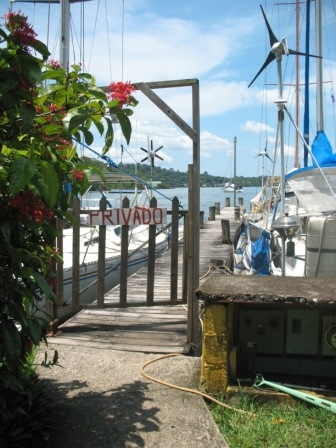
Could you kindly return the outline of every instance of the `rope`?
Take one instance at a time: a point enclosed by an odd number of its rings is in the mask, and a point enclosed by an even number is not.
[[[222,273],[227,275],[231,275],[232,273],[232,272],[226,265],[218,266],[211,264],[208,269],[206,273],[199,278],[199,280],[201,280],[208,276],[212,270],[217,270]]]

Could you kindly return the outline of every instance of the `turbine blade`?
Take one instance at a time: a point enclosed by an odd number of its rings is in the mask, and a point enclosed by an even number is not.
[[[164,159],[160,156],[156,154],[155,153],[155,157],[156,157],[161,160],[163,161]]]
[[[310,57],[321,58],[322,60],[322,57],[320,56],[310,54],[301,52],[299,52],[295,50],[288,49],[288,53],[294,55],[308,56]]]
[[[265,154],[268,159],[273,163],[273,161],[267,153]]]
[[[163,148],[163,146],[161,146],[155,150],[155,153],[159,151],[159,150]]]
[[[139,148],[145,152],[148,152],[148,150],[141,147]]]
[[[272,61],[276,59],[275,55],[271,52],[270,52],[266,60],[261,68],[253,79],[248,86],[248,88],[250,87],[257,78],[263,71]]]
[[[147,158],[149,157],[145,157],[145,158],[141,160],[141,163],[149,159]]]
[[[261,10],[264,17],[265,22],[267,27],[270,41],[270,45],[272,48],[274,44],[279,42],[279,41],[274,34],[267,19],[263,9],[261,5],[260,6]]]

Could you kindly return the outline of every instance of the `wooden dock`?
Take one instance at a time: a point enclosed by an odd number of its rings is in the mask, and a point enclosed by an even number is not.
[[[182,299],[182,275],[178,279],[178,305],[169,306],[170,288],[170,267],[171,259],[169,250],[155,261],[154,306],[145,306],[146,301],[147,269],[143,268],[127,280],[127,308],[118,308],[119,300],[119,286],[115,287],[105,295],[105,303],[110,307],[103,309],[84,309],[59,327],[60,332],[49,338],[50,342],[57,344],[72,345],[78,345],[95,348],[107,348],[112,350],[135,351],[154,353],[183,353],[187,342],[187,305]],[[234,210],[232,206],[210,221],[206,221],[200,231],[200,284],[214,272],[226,275],[225,270],[221,268],[221,262],[225,263],[229,257],[232,248],[230,244],[223,244],[221,219],[228,219],[230,223],[230,231],[232,239],[239,222],[234,220]],[[183,245],[181,244],[178,253],[178,265],[180,270],[183,264]]]

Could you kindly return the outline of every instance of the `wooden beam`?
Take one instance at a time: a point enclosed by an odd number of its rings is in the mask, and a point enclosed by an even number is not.
[[[145,83],[137,83],[133,85],[145,95],[164,113],[185,133],[194,141],[198,138],[195,131],[170,107]]]

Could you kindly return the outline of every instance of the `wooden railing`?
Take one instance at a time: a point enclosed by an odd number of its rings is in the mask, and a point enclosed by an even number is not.
[[[148,249],[147,278],[147,292],[144,298],[144,305],[150,306],[154,305],[155,258],[156,235],[169,229],[171,233],[169,250],[171,259],[170,266],[170,305],[176,304],[180,301],[187,302],[188,267],[187,228],[185,224],[187,212],[179,210],[179,200],[175,197],[172,202],[172,209],[166,213],[171,216],[170,222],[163,228],[154,224],[149,225],[148,240],[137,249],[141,250],[146,245]],[[80,245],[80,218],[84,215],[88,215],[89,211],[80,209],[80,199],[75,199],[71,210],[73,221],[72,229],[73,233],[72,256],[72,291],[71,306],[74,313],[85,307],[80,302],[80,255],[79,251]],[[98,309],[107,307],[104,301],[105,293],[105,259],[106,237],[106,225],[99,225],[98,244],[98,276],[94,281],[97,285],[97,294],[92,299]],[[122,308],[128,306],[127,299],[127,289],[130,225],[122,225],[121,232],[121,245],[120,270],[120,293],[118,306]],[[53,319],[58,320],[58,308],[64,304],[63,283],[63,266],[61,262],[57,267],[56,306],[53,306]],[[183,219],[183,259],[182,272],[178,273],[178,259],[180,219]],[[61,256],[63,255],[63,221],[59,220],[57,226],[59,231],[58,244],[58,249]],[[99,204],[99,210],[106,210],[106,198],[102,197]],[[123,198],[122,209],[129,209],[130,203],[128,198]],[[158,200],[154,197],[150,200],[149,208],[156,208]],[[179,298],[178,277],[182,275],[182,291]]]

